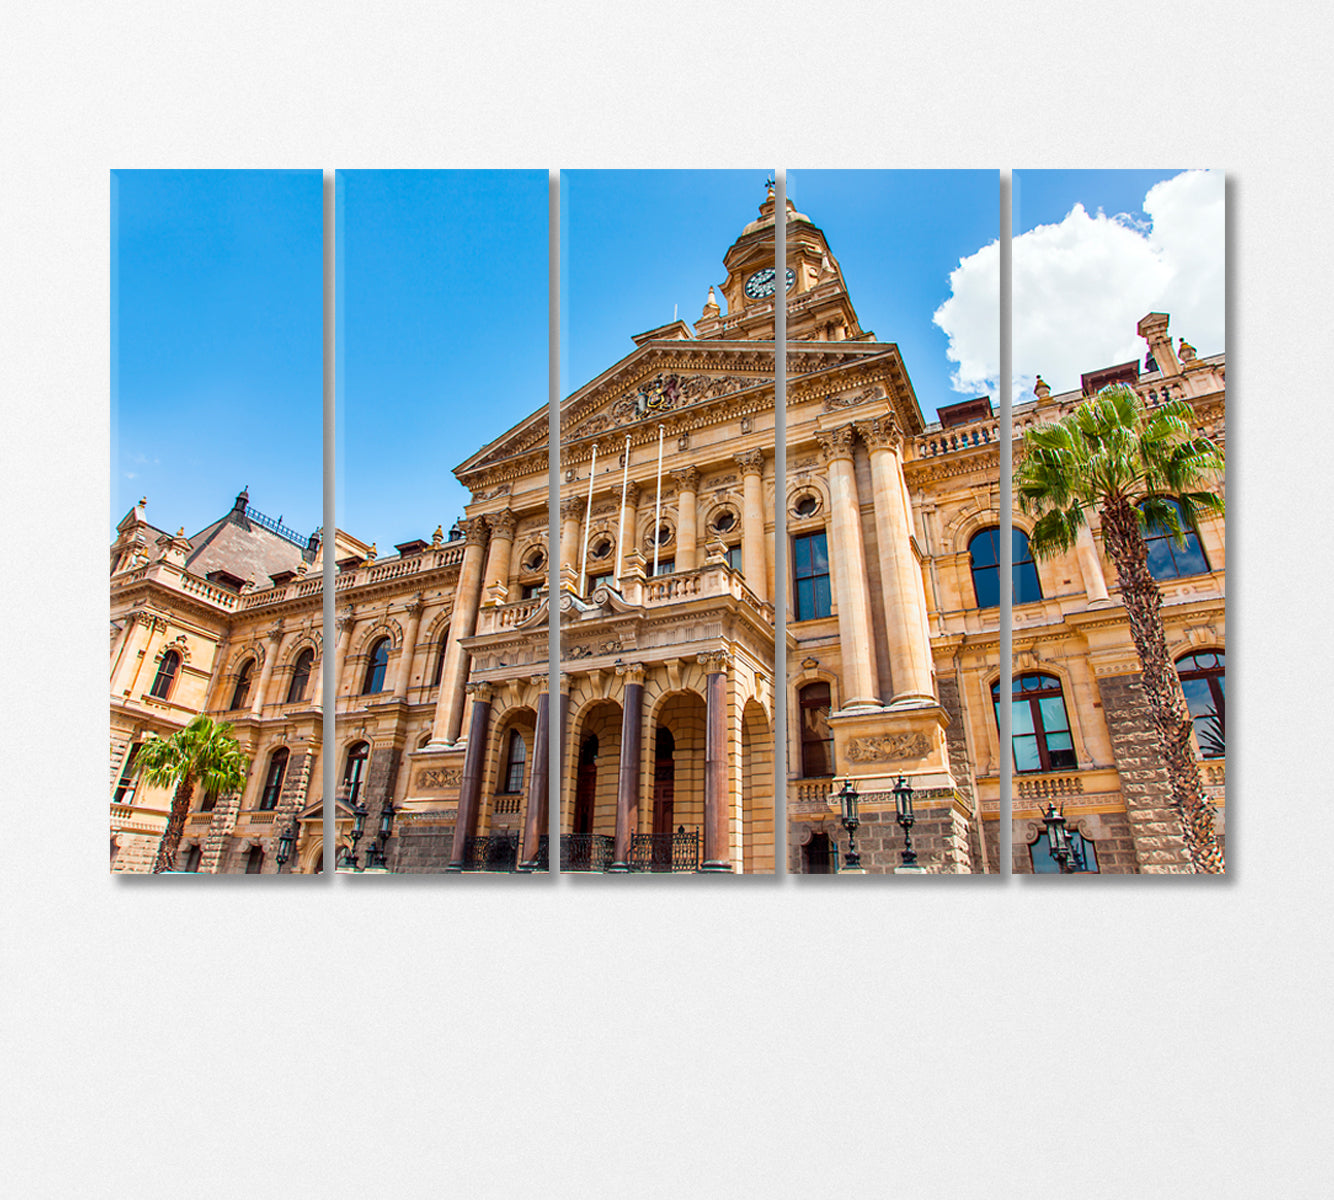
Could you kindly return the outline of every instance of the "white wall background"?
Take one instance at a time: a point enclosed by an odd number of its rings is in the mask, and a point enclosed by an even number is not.
[[[1070,5],[689,3],[668,6],[66,3],[11,9],[0,45],[0,395],[5,413],[0,645],[5,679],[1,1138],[10,1196],[913,1196],[1315,1196],[1329,1194],[1328,662],[1327,392],[1317,367],[1330,348],[1328,17],[1221,5]],[[1230,677],[1233,711],[1229,881],[1099,880],[1078,888],[965,881],[799,887],[746,879],[676,887],[500,885],[453,880],[113,883],[106,874],[105,537],[108,484],[108,169],[118,166],[724,166],[739,160],[813,166],[1219,166],[1230,172]]]

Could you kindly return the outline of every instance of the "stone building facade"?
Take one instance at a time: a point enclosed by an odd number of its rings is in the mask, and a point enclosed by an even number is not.
[[[927,423],[896,345],[863,330],[824,232],[788,204],[786,280],[773,272],[776,209],[772,193],[723,257],[727,278],[692,327],[678,320],[634,337],[634,351],[560,403],[560,507],[548,513],[549,412],[543,406],[455,469],[473,499],[451,533],[402,544],[389,556],[339,530],[330,549],[254,514],[243,494],[229,515],[192,538],[162,533],[137,506],[121,523],[112,551],[112,827],[115,870],[147,870],[170,798],[127,785],[126,757],[134,743],[205,711],[232,721],[255,766],[245,792],[191,815],[181,858],[203,870],[273,870],[279,832],[298,833],[291,869],[317,869],[320,848],[321,570],[326,552],[336,557],[334,776],[340,860],[405,872],[545,869],[558,851],[547,842],[548,794],[558,795],[562,870],[771,872],[780,853],[793,873],[823,873],[846,861],[848,842],[832,794],[849,778],[860,793],[859,848],[865,870],[893,871],[903,845],[891,791],[901,777],[914,788],[918,861],[933,874],[998,871],[1001,755],[1014,754],[1013,870],[1044,870],[1039,805],[1058,803],[1099,872],[1178,872],[1186,861],[1138,686],[1138,664],[1097,524],[1070,555],[1036,564],[1026,561],[1027,517],[1015,512],[1014,701],[1039,727],[998,744],[1000,454],[1011,450],[987,396],[944,407]],[[1155,540],[1168,636],[1195,712],[1207,784],[1222,808],[1223,522],[1210,520],[1184,549]],[[1054,396],[1044,384],[1015,408],[1014,439],[1110,382],[1128,382],[1151,404],[1181,396],[1223,443],[1225,360],[1174,349],[1162,313],[1140,322],[1148,359],[1087,374],[1079,391]],[[775,474],[775,302],[786,289],[787,476]],[[775,646],[775,580],[782,561],[789,599],[786,645]],[[775,821],[775,757],[786,763],[786,829]],[[548,678],[549,625],[559,621],[561,672]],[[788,743],[775,745],[776,706],[787,706]],[[547,777],[550,739],[559,741],[558,779]],[[166,686],[158,686],[169,654],[178,659]]]

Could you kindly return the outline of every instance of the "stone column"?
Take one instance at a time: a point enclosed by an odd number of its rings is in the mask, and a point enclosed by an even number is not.
[[[698,661],[706,668],[705,785],[704,790],[704,839],[702,872],[731,873],[729,825],[730,798],[728,788],[727,757],[728,746],[727,729],[728,722],[727,701],[729,654],[722,650],[699,655]]]
[[[697,529],[697,496],[700,473],[697,467],[692,466],[672,472],[678,484],[678,515],[676,568],[678,572],[694,570],[699,564]]]
[[[484,774],[492,691],[492,685],[484,682],[470,682],[465,687],[473,699],[471,724],[464,763],[449,871],[458,872],[466,862],[467,840],[475,830],[480,804],[481,788]]]
[[[762,601],[767,601],[767,574],[764,529],[765,523],[762,480],[764,452],[757,449],[734,455],[743,475],[742,553],[742,571],[747,586]]]
[[[870,614],[860,507],[853,460],[853,426],[849,424],[828,432],[815,434],[822,447],[830,485],[831,508],[829,527],[832,534],[831,565],[839,608],[838,616],[843,658],[843,679],[847,694],[841,710],[880,707],[876,683],[878,675]]]
[[[1104,607],[1111,603],[1102,567],[1091,531],[1086,524],[1081,528],[1077,537],[1075,549],[1082,580],[1091,607]]]
[[[517,522],[512,511],[506,510],[491,517],[491,540],[485,568],[483,591],[484,597],[483,602],[487,604],[503,604],[507,598],[511,569],[512,549]]]
[[[564,790],[567,771],[568,722],[570,706],[570,677],[562,672],[559,678],[560,689],[558,714],[559,730],[559,767],[560,775],[558,795],[558,802],[562,810],[562,821],[558,822],[558,826],[563,825]]]
[[[926,603],[921,571],[911,545],[912,529],[911,514],[905,505],[906,490],[903,481],[900,433],[892,417],[882,417],[857,427],[869,447],[883,604],[893,690],[893,705],[936,703],[931,676],[931,651],[923,632],[927,628]]]
[[[610,870],[614,872],[628,872],[633,833],[638,829],[641,773],[642,726],[644,666],[638,664],[617,666],[617,672],[624,680],[623,715],[613,860]]]
[[[334,655],[334,702],[335,707],[340,692],[343,674],[348,650],[356,622],[353,606],[348,606],[336,619],[337,638]]]
[[[432,733],[431,745],[455,745],[460,736],[470,655],[460,643],[473,635],[480,601],[483,557],[489,534],[489,525],[484,517],[475,517],[467,523],[466,544],[458,579]]]
[[[577,584],[579,568],[582,516],[587,502],[576,497],[572,497],[562,501],[560,508],[561,525],[560,546],[560,560],[558,566],[558,572],[562,580],[568,582],[573,579],[570,590],[577,590]]]
[[[284,640],[284,633],[280,622],[269,629],[266,636],[267,643],[264,663],[261,669],[261,674],[251,704],[251,715],[257,719],[261,716]]]
[[[421,617],[425,607],[422,595],[419,591],[406,608],[407,622],[393,689],[393,697],[397,700],[406,699]]]
[[[523,843],[519,859],[521,870],[548,869],[549,862],[540,862],[538,858],[541,837],[547,833],[549,809],[549,712],[550,706],[549,677],[544,675],[540,677],[540,691],[537,704],[536,722],[524,826]]]

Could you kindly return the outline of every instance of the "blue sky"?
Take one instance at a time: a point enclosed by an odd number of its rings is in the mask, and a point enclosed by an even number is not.
[[[631,335],[670,322],[674,310],[690,324],[699,318],[710,285],[724,281],[723,254],[758,212],[770,172],[762,167],[746,171],[562,172],[562,394],[569,394],[634,349]],[[998,238],[998,177],[995,171],[923,172],[792,170],[787,175],[789,199],[823,230],[843,271],[862,325],[882,340],[898,342],[927,421],[933,419],[936,406],[967,398],[951,388],[946,335],[930,318],[950,293],[949,275],[961,259]]]
[[[1181,170],[1024,170],[1012,171],[1012,232],[1017,236],[1041,224],[1058,223],[1065,218],[1076,203],[1082,203],[1091,214],[1103,209],[1109,215],[1126,213],[1142,221],[1148,219],[1142,207],[1147,192],[1154,184],[1175,177]]]
[[[141,496],[149,498],[148,519],[173,533],[181,525],[191,535],[230,508],[237,492],[248,483],[254,507],[305,533],[321,524],[322,296],[322,172],[316,171],[113,171],[111,175],[112,227],[112,527]]]
[[[439,523],[447,530],[470,497],[451,472],[470,455],[548,402],[548,172],[534,171],[339,171],[336,176],[338,312],[338,445],[336,505],[339,527],[391,554],[394,544],[430,535]]]

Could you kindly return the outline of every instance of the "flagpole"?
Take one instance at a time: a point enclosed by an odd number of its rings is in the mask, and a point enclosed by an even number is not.
[[[589,487],[583,533],[583,539],[579,585],[579,594],[581,598],[585,595],[587,554],[590,531],[592,502],[595,482],[597,447],[595,442],[592,449],[592,458],[590,468]]]
[[[665,424],[659,424],[659,438],[656,491],[654,527],[652,536],[654,547],[653,574],[657,577],[659,566],[659,537],[661,506],[661,495],[663,448],[663,442],[665,431]]]
[[[631,435],[627,434],[625,447],[623,480],[618,527],[615,573],[613,584],[619,591],[620,575],[622,567],[622,554],[624,535],[624,524],[626,501],[628,490],[628,477],[631,443]]]

